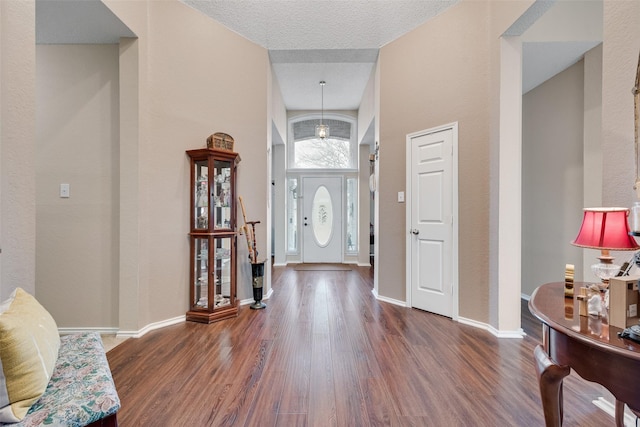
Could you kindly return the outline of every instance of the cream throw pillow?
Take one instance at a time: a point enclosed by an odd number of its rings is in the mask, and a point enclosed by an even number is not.
[[[20,288],[17,288],[7,301],[0,303],[0,324],[0,423],[14,423],[23,419],[31,406],[45,391],[56,362],[60,345],[60,339],[56,323],[49,313],[39,304],[35,298]]]

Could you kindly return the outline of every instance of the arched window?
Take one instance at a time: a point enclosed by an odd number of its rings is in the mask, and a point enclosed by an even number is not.
[[[330,136],[323,140],[315,137],[315,127],[320,123],[320,119],[312,118],[304,118],[299,120],[291,122],[291,141],[289,145],[289,159],[288,163],[289,169],[343,169],[352,170],[357,169],[357,148],[354,136],[354,125],[352,121],[336,119],[326,119],[322,122],[330,127]]]

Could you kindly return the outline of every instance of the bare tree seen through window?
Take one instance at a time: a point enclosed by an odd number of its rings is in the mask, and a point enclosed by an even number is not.
[[[294,162],[296,168],[318,168],[333,169],[352,168],[350,148],[350,142],[347,140],[329,138],[322,140],[318,138],[300,140],[295,142],[295,155]]]

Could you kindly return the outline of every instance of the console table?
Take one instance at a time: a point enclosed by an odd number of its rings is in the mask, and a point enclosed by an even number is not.
[[[564,282],[544,284],[535,290],[529,302],[529,308],[532,314],[542,322],[543,334],[543,343],[534,350],[535,365],[538,376],[546,426],[562,426],[562,382],[572,369],[584,379],[598,383],[607,388],[616,397],[615,414],[615,422],[617,427],[624,427],[624,410],[625,404],[635,413],[640,413],[640,384],[637,379],[640,374],[640,344],[618,337],[619,328],[608,325],[606,317],[580,316],[577,298],[564,298]],[[577,291],[585,283],[575,283],[573,288]]]

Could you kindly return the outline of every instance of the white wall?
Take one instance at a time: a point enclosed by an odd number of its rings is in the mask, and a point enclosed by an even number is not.
[[[51,307],[51,312],[60,327],[118,327],[118,234],[119,92],[118,45],[38,45],[36,51],[37,69],[36,80],[37,98],[36,201],[37,247],[36,287],[39,299]],[[70,184],[70,198],[59,198],[60,183]],[[64,289],[73,289],[73,292],[60,292]]]
[[[286,198],[287,194],[286,179],[286,170],[285,157],[286,145],[282,144],[272,146],[273,190],[273,198],[272,202],[274,229],[273,240],[274,238],[274,265],[286,265],[286,248],[287,244],[286,237],[286,222],[287,218],[286,207]]]
[[[363,141],[372,123],[375,118],[376,108],[375,102],[376,98],[375,93],[375,85],[376,67],[373,67],[370,77],[365,87],[358,112],[358,143],[370,143],[367,141]]]
[[[286,198],[286,172],[285,157],[288,125],[286,110],[277,78],[271,69],[271,111],[272,121],[271,174],[271,201],[272,221],[271,250],[275,265],[282,265],[286,263],[286,213],[284,209]]]
[[[579,230],[582,218],[583,198],[583,168],[584,60],[576,64],[524,95],[522,105],[523,128],[522,137],[522,214],[522,293],[529,295],[542,283],[564,280],[565,263],[574,264],[581,279],[582,269],[582,249],[569,245]]]
[[[358,252],[357,263],[360,265],[370,265],[370,230],[369,226],[371,217],[370,210],[371,206],[370,201],[369,178],[369,161],[370,145],[362,145],[357,147],[359,148],[359,167],[360,171],[358,179]]]
[[[270,65],[271,83],[271,117],[274,129],[276,130],[278,135],[273,135],[273,143],[285,143],[287,136],[287,113],[282,96],[280,86],[276,76]]]

